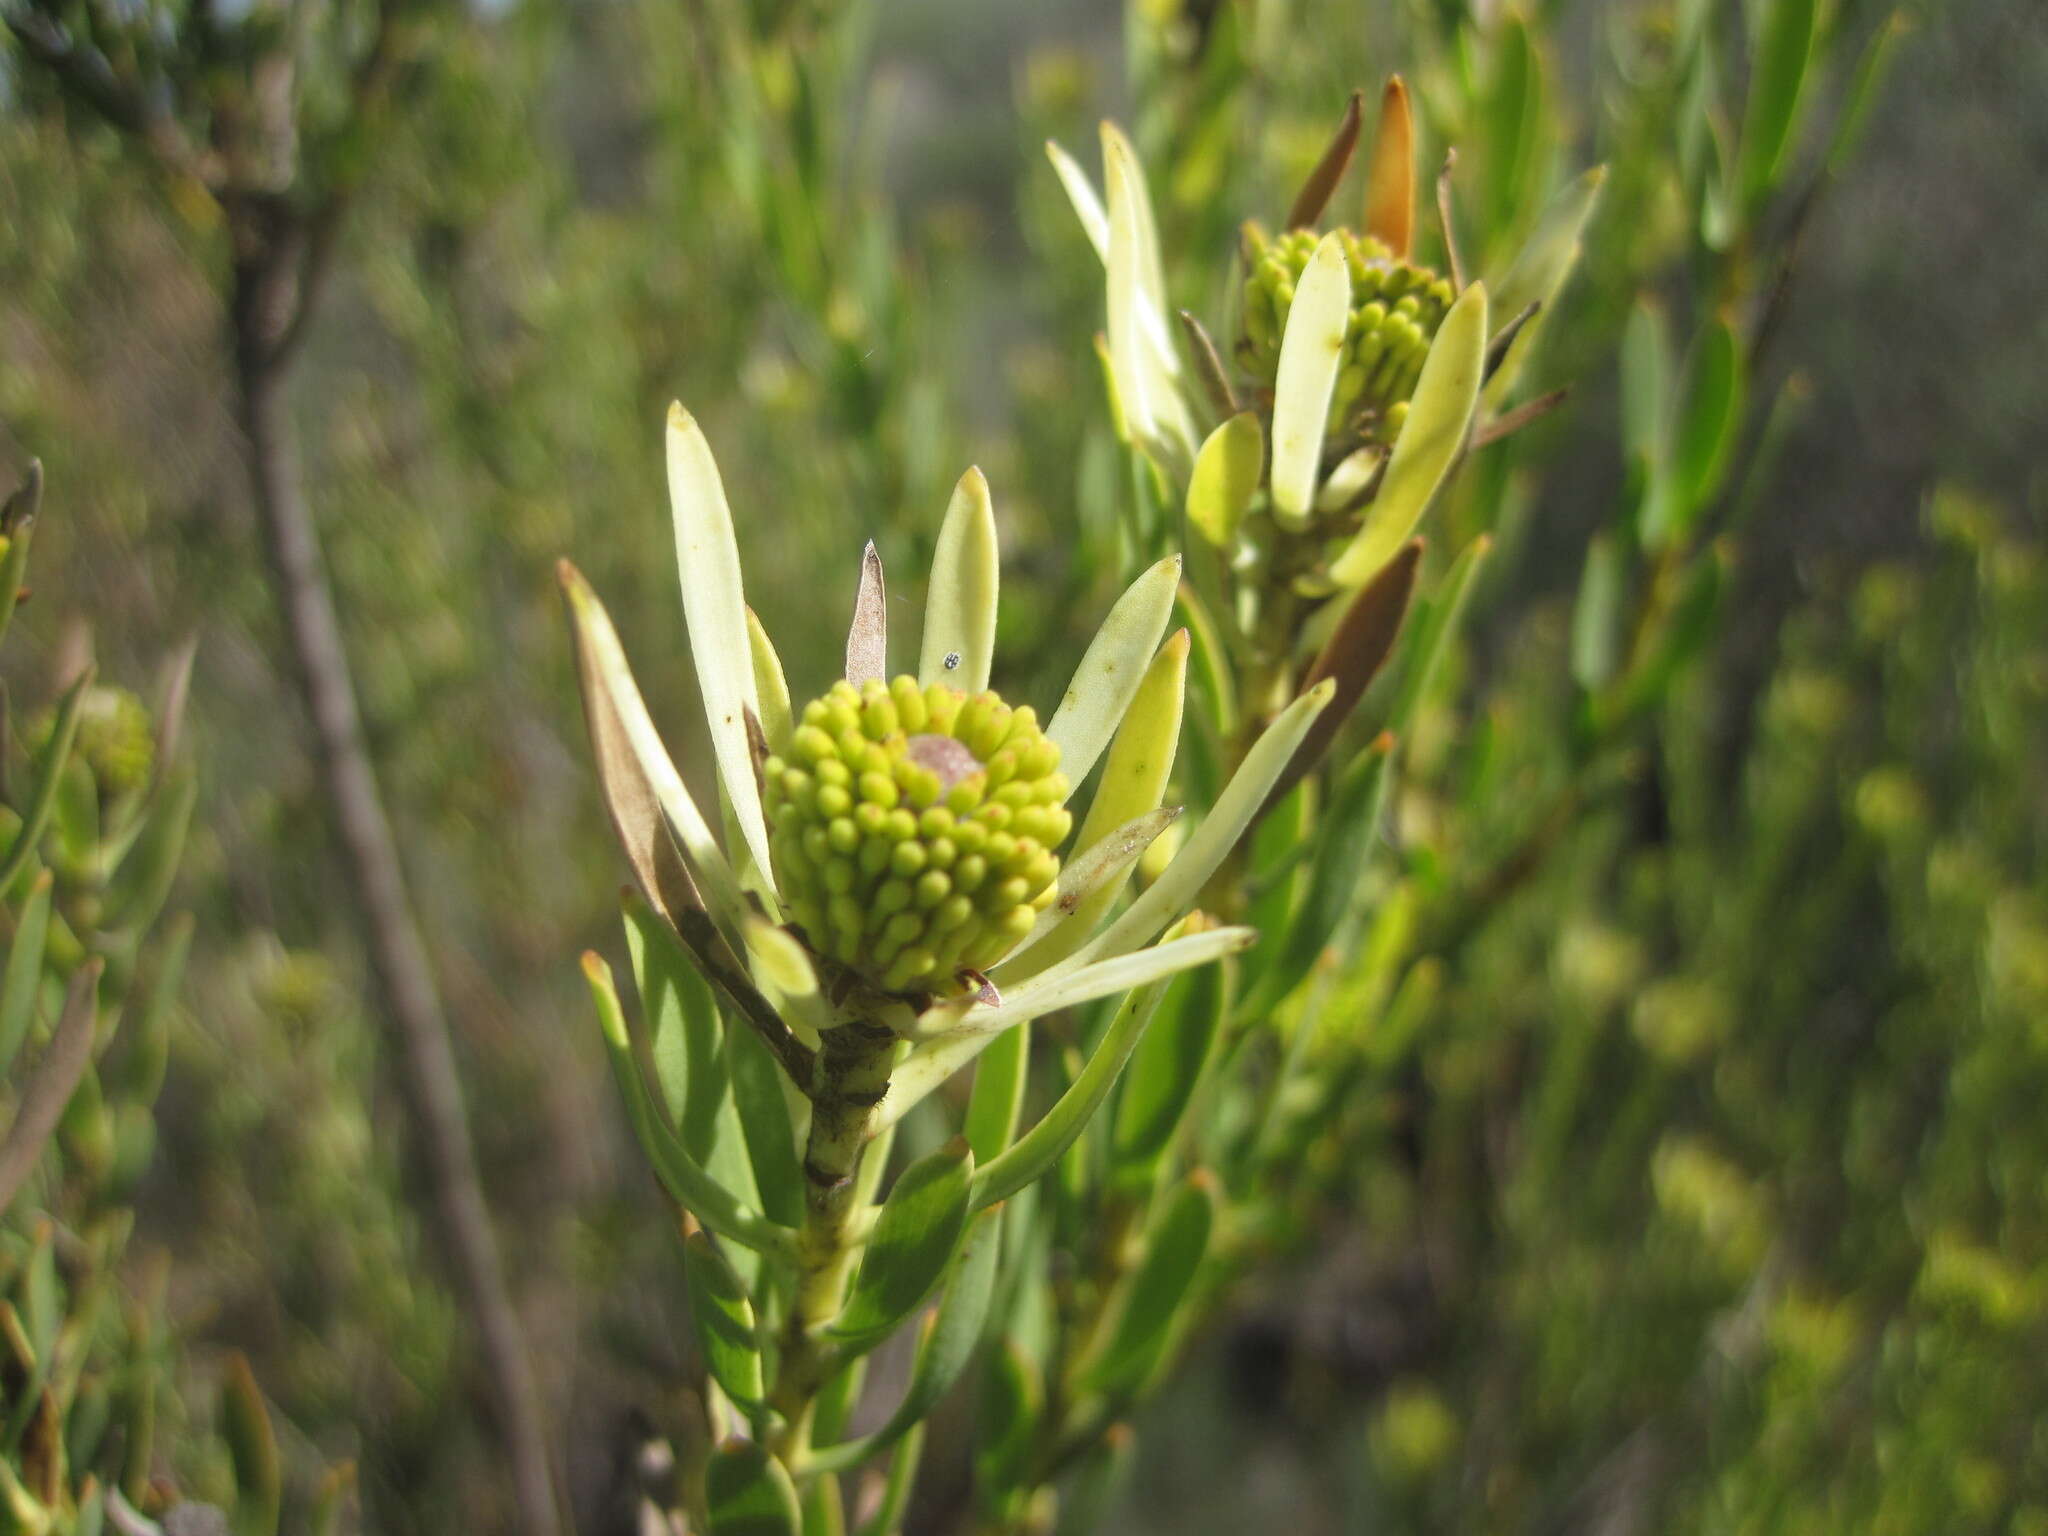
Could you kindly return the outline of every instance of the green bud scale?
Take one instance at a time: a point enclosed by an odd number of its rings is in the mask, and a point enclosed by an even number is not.
[[[889,991],[951,992],[963,970],[985,971],[1015,946],[1054,897],[1059,847],[1072,827],[1058,747],[1044,735],[1030,706],[1010,707],[991,691],[974,695],[901,675],[890,682],[840,683],[804,708],[786,749],[763,762],[763,794],[775,877],[789,912],[812,946]]]
[[[1382,241],[1347,229],[1338,231],[1349,267],[1351,299],[1344,354],[1333,395],[1328,426],[1332,433],[1354,423],[1388,447],[1399,432],[1430,344],[1456,296],[1449,280],[1431,269],[1398,259]],[[1255,376],[1270,387],[1276,377],[1280,348],[1297,286],[1321,237],[1309,230],[1292,230],[1270,240],[1254,233],[1251,266],[1244,293],[1244,329],[1238,355]]]

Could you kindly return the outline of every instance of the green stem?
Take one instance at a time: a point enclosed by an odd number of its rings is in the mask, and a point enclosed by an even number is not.
[[[812,1092],[813,1113],[804,1155],[805,1219],[796,1241],[796,1284],[782,1332],[782,1345],[770,1401],[785,1423],[775,1449],[786,1462],[807,1449],[816,1398],[839,1361],[823,1330],[838,1316],[859,1247],[859,1176],[876,1109],[886,1092],[896,1053],[897,1037],[882,1025],[855,1020],[823,1035]]]

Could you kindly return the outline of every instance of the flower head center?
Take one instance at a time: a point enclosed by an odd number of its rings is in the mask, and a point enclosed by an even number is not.
[[[991,691],[973,695],[901,675],[889,683],[838,684],[804,708],[787,744],[762,764],[763,794],[776,881],[790,915],[813,949],[868,977],[885,990],[947,993],[961,987],[961,972],[986,970],[1016,945],[1054,896],[1059,846],[1072,826],[1057,745],[1045,736],[1029,706],[1010,707]]]

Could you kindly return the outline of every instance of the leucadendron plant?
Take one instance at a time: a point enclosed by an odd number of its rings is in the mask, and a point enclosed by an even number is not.
[[[228,1530],[259,1536],[278,1530],[283,1478],[266,1406],[245,1361],[229,1358],[221,1400],[221,1439],[185,1434],[170,1391],[177,1355],[165,1309],[168,1266],[131,1260],[135,1193],[156,1145],[155,1103],[167,1070],[171,1016],[193,930],[188,916],[159,925],[193,813],[196,778],[178,743],[192,649],[171,657],[154,712],[131,691],[99,681],[91,664],[73,668],[51,708],[12,717],[0,698],[0,921],[6,936],[0,963],[0,1291],[0,1532],[37,1536],[155,1536],[164,1530]],[[16,615],[42,496],[41,468],[32,465],[26,482],[0,509],[0,639]],[[308,1529],[334,1531],[344,1482],[330,1481]],[[195,1501],[181,1474],[200,1478],[215,1503]],[[10,675],[10,696],[19,697],[26,679]]]
[[[1179,813],[1164,803],[1180,735],[1190,636],[1167,632],[1181,573],[1177,557],[1146,569],[1112,608],[1048,719],[991,691],[998,582],[996,518],[980,471],[962,476],[939,529],[916,671],[891,672],[882,565],[871,543],[861,561],[845,654],[796,706],[780,659],[744,599],[736,529],[706,437],[678,406],[667,422],[667,458],[684,613],[718,784],[717,832],[662,747],[604,608],[573,565],[562,566],[588,725],[607,806],[638,884],[626,925],[646,1032],[644,1058],[603,960],[583,961],[630,1122],[663,1187],[685,1214],[691,1311],[706,1365],[715,1450],[684,1458],[675,1499],[707,1530],[796,1530],[804,1519],[842,1520],[838,1474],[894,1452],[885,1495],[864,1529],[894,1530],[909,1492],[923,1422],[968,1362],[996,1299],[1027,1284],[1038,1250],[1004,1238],[998,1208],[1056,1166],[1089,1128],[1148,1025],[1167,978],[1245,949],[1255,934],[1196,912],[1195,902],[1307,742],[1336,685],[1310,687],[1264,730],[1195,828],[1128,905],[1118,905],[1142,856]],[[1034,1018],[1122,997],[1049,1108],[1020,1135]],[[868,1433],[848,1432],[864,1359],[938,1296],[899,1403]],[[956,1136],[883,1183],[892,1133],[906,1115],[971,1064],[974,1084]],[[1076,832],[1071,792],[1094,773],[1097,787]],[[1207,1184],[1187,1186],[1191,1214],[1206,1217]]]

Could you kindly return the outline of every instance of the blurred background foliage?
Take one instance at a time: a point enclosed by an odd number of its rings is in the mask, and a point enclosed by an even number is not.
[[[1038,148],[1120,117],[1146,151],[1178,299],[1221,315],[1239,219],[1278,219],[1349,92],[1399,68],[1417,91],[1426,162],[1458,143],[1468,267],[1497,270],[1560,179],[1605,161],[1608,189],[1535,371],[1574,393],[1441,509],[1452,549],[1483,527],[1499,536],[1442,701],[1415,734],[1390,833],[1410,868],[1491,869],[1575,773],[1572,616],[1589,538],[1634,496],[1620,338],[1645,301],[1684,339],[1736,297],[1775,303],[1746,246],[1706,250],[1665,61],[1685,27],[1741,23],[1712,4],[1212,2],[827,5],[820,0],[526,0],[428,9],[290,389],[369,731],[456,1031],[478,1149],[581,1531],[629,1530],[631,1462],[686,1366],[675,1247],[622,1136],[569,957],[611,940],[620,870],[590,788],[549,566],[572,549],[616,615],[659,721],[692,720],[656,441],[671,396],[705,422],[739,514],[751,594],[804,695],[831,680],[865,537],[901,572],[923,568],[952,479],[971,461],[988,471],[1007,547],[997,686],[1046,699],[1135,554],[1126,465],[1100,403],[1101,275]],[[1247,1281],[1144,1428],[1112,1529],[2048,1530],[2048,1144],[2048,909],[2041,421],[2048,35],[2029,0],[1910,6],[1853,154],[1808,208],[1776,207],[1757,248],[1799,252],[1748,385],[1753,453],[1711,636],[1631,737],[1610,789],[1561,820],[1536,867],[1437,951],[1430,1006],[1368,1056],[1344,1166],[1314,1168],[1289,1267]],[[216,219],[10,52],[0,78],[0,468],[40,455],[55,486],[9,684],[30,705],[53,698],[67,623],[89,616],[105,673],[133,679],[197,636],[188,739],[201,784],[178,902],[195,920],[136,1239],[171,1256],[164,1306],[199,1358],[242,1349],[272,1402],[298,1511],[330,1462],[358,1462],[365,1530],[500,1529],[507,1497],[404,1137],[238,464]],[[1817,170],[1881,7],[1839,0],[1819,9],[1843,56],[1793,153]]]

